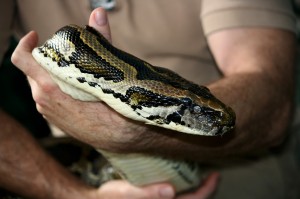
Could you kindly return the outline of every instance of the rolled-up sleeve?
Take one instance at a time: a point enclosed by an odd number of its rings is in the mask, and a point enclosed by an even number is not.
[[[296,17],[294,16],[291,2],[288,0],[221,0],[203,0],[202,3],[201,16],[200,16],[205,34],[207,35],[215,31],[216,31],[228,28],[243,27],[262,27],[279,28],[294,32],[296,32]]]
[[[0,65],[2,62],[2,60],[5,53],[9,45],[9,39],[12,33],[13,20],[15,8],[15,1],[13,0],[1,0],[0,3]]]

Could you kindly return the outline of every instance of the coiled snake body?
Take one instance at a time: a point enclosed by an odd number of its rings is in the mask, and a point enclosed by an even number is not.
[[[189,134],[213,136],[223,134],[234,128],[235,116],[233,110],[214,97],[206,87],[197,85],[184,79],[173,72],[163,68],[153,66],[148,63],[114,47],[99,33],[94,29],[88,26],[82,28],[75,25],[70,25],[62,28],[55,33],[52,38],[48,40],[40,47],[35,48],[32,53],[37,62],[47,70],[58,84],[62,91],[77,99],[85,101],[103,101],[119,113],[131,119]],[[143,154],[118,154],[100,150],[125,179],[132,183],[138,185],[167,181],[173,184],[177,192],[185,191],[198,186],[201,180],[201,170],[197,163],[173,160],[162,157]]]

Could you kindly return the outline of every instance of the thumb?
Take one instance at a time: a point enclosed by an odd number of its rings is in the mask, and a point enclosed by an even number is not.
[[[12,63],[27,75],[35,79],[39,77],[41,71],[43,72],[43,70],[42,70],[38,70],[41,68],[38,63],[34,60],[31,53],[34,47],[36,47],[38,40],[38,36],[36,32],[32,31],[31,31],[22,38],[19,42],[11,57],[11,59]]]
[[[96,29],[98,31],[107,39],[111,42],[112,41],[111,36],[110,28],[108,20],[108,17],[106,11],[101,7],[94,9],[90,16],[89,21],[89,25]]]
[[[138,187],[131,184],[126,181],[120,180],[115,180],[104,183],[98,190],[98,193],[101,199],[102,198],[119,199],[123,198],[138,199],[173,199],[175,195],[175,192],[172,186],[168,184],[164,183],[154,184],[141,187]]]
[[[169,199],[174,198],[175,194],[175,190],[174,189],[171,185],[167,184],[163,183],[165,184],[157,184],[149,185],[142,187],[143,190],[149,197],[154,198],[165,199]]]

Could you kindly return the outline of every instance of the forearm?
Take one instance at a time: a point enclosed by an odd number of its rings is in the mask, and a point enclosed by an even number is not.
[[[14,120],[0,110],[0,158],[0,186],[21,195],[32,198],[44,198],[42,199],[51,198],[78,198],[83,196],[81,194],[85,193],[88,195],[90,188],[85,186],[84,184],[80,182],[67,171],[46,154],[42,150],[36,142],[29,136],[27,131]]]
[[[217,137],[210,137],[190,135],[153,126],[127,119],[101,103],[80,102],[60,92],[58,88],[49,77],[32,58],[31,51],[36,44],[34,34],[29,34],[21,40],[12,58],[15,64],[21,68],[29,76],[32,90],[38,109],[48,120],[73,136],[97,148],[120,153],[148,153],[202,161],[203,160],[240,155],[246,155],[250,152],[265,149],[277,143],[285,135],[284,130],[287,125],[292,102],[294,56],[295,52],[295,35],[289,32],[273,29],[244,28],[240,29],[229,29],[210,35],[209,42],[217,63],[224,75],[222,79],[208,86],[219,99],[233,108],[237,114],[236,128],[233,132]],[[20,58],[28,56],[29,62]]]
[[[273,147],[282,142],[286,135],[286,129],[290,121],[293,103],[293,79],[292,75],[284,81],[277,80],[267,77],[262,73],[257,73],[249,74],[245,73],[232,76],[229,78],[225,78],[218,82],[210,85],[210,89],[221,99],[226,103],[231,105],[236,114],[236,128],[232,139],[227,144],[227,148],[238,151],[238,153],[250,152],[251,151],[266,149]]]
[[[225,158],[236,156],[245,155],[266,149],[280,142],[285,135],[284,132],[288,124],[292,106],[292,96],[291,85],[288,90],[287,87],[278,83],[270,81],[259,74],[239,74],[239,75],[228,77],[214,83],[209,86],[212,92],[235,110],[237,118],[235,130],[225,135],[216,137],[209,137],[190,135],[158,128],[159,127],[142,127],[136,132],[148,132],[133,141],[136,144],[126,145],[125,150],[132,152],[137,151],[141,152],[163,154],[170,156],[192,159],[196,159],[200,161],[224,157]],[[124,148],[118,152],[124,152]]]
[[[210,37],[210,43],[218,64],[225,75],[222,79],[213,83],[208,86],[214,95],[234,109],[236,113],[236,126],[235,131],[220,137],[208,137],[187,135],[156,128],[148,128],[151,130],[140,129],[136,131],[145,132],[139,141],[135,141],[136,145],[131,144],[133,151],[137,144],[140,152],[153,152],[193,159],[204,160],[231,156],[244,155],[266,149],[279,143],[286,135],[285,130],[289,122],[293,101],[293,72],[295,57],[295,38],[293,34],[288,32],[278,30],[266,29],[240,29],[224,31]]]

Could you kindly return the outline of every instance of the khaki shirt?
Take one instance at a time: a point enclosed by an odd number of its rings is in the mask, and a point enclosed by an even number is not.
[[[296,21],[293,15],[291,3],[287,0],[183,0],[116,0],[116,7],[109,12],[109,17],[114,45],[147,61],[154,65],[170,68],[188,79],[200,84],[206,84],[216,80],[222,76],[216,65],[208,47],[206,36],[221,29],[239,27],[251,27],[255,26],[284,29],[290,31],[295,31]],[[90,0],[0,0],[0,62],[8,44],[8,38],[13,34],[19,38],[32,29],[38,32],[41,43],[53,34],[58,28],[71,23],[77,24],[82,26],[88,23],[88,19],[91,12]]]

